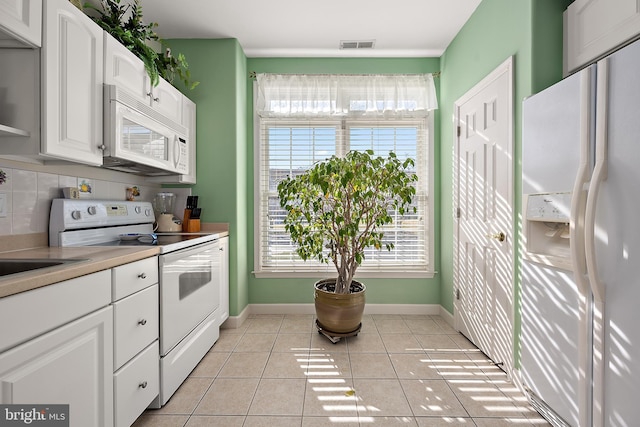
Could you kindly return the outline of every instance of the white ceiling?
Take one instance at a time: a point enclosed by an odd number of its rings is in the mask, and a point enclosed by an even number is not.
[[[425,57],[440,56],[482,0],[239,0],[141,0],[144,22],[158,22],[156,32],[163,38],[237,38],[247,57]],[[375,47],[371,49],[339,49],[340,40],[375,40]]]

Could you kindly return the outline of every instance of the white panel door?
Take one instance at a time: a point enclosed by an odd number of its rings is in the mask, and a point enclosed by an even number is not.
[[[512,166],[512,66],[510,58],[456,103],[456,119],[459,126],[456,159],[456,194],[458,210],[456,247],[457,251],[456,271],[454,275],[456,324],[460,331],[466,336],[497,364],[509,373],[512,366],[513,315],[512,194],[513,189]]]

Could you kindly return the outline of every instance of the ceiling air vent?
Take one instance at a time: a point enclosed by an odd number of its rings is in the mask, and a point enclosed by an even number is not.
[[[340,49],[369,49],[374,48],[375,44],[375,40],[364,40],[356,41],[348,40],[350,41],[344,40],[340,40]]]

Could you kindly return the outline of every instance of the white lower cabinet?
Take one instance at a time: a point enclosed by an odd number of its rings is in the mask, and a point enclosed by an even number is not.
[[[159,394],[159,346],[157,340],[127,363],[114,374],[114,409],[116,426],[130,426]]]
[[[160,391],[158,257],[152,257],[0,299],[0,403],[31,404],[69,404],[70,427],[129,427],[158,396]]]
[[[70,427],[84,427],[88,426],[107,427],[113,426],[112,344],[112,308],[108,306],[65,325],[0,354],[0,403],[48,404],[69,404]]]
[[[220,272],[220,321],[221,323],[228,319],[229,315],[229,236],[220,238],[221,264]]]
[[[157,284],[134,294],[114,303],[114,370],[118,369],[149,344],[158,340],[159,318],[158,286]]]
[[[159,300],[158,277],[158,257],[153,257],[112,268],[112,289],[114,313],[114,354],[113,361],[114,419],[116,427],[129,427],[145,409],[158,397],[160,388],[159,367],[160,356],[159,349]]]

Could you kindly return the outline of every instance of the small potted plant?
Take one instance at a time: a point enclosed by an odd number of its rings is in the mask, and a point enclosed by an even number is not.
[[[318,329],[329,338],[356,335],[360,328],[365,299],[365,285],[353,279],[356,271],[365,259],[365,249],[369,248],[393,250],[393,243],[385,242],[382,226],[393,223],[392,212],[402,215],[410,209],[417,211],[411,204],[416,191],[415,182],[419,178],[409,170],[415,165],[413,159],[401,160],[391,151],[387,158],[375,157],[372,150],[361,152],[352,150],[344,158],[334,156],[315,165],[300,175],[285,178],[278,184],[278,193],[281,207],[286,210],[284,225],[292,240],[297,246],[297,253],[304,261],[314,259],[324,263],[332,262],[337,272],[337,277],[318,281],[315,285],[315,304]]]

